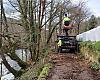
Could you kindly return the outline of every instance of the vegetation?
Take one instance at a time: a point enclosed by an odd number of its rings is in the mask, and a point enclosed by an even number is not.
[[[85,2],[81,1],[79,3],[75,4],[72,3],[71,0],[32,0],[8,0],[8,3],[14,8],[14,12],[12,13],[19,13],[20,15],[18,20],[14,19],[8,19],[6,16],[7,12],[5,11],[4,4],[4,0],[0,0],[1,11],[0,22],[1,27],[0,28],[0,54],[3,61],[3,64],[7,67],[9,71],[15,75],[15,77],[17,77],[20,71],[19,72],[13,69],[8,63],[6,59],[5,54],[9,56],[10,56],[10,58],[18,63],[24,70],[30,66],[31,67],[35,66],[33,65],[29,66],[28,62],[30,62],[30,64],[39,63],[37,64],[43,64],[40,66],[38,65],[38,67],[40,67],[44,65],[44,61],[43,63],[40,61],[43,60],[48,54],[51,47],[55,48],[55,44],[56,38],[59,33],[59,36],[62,32],[63,18],[65,13],[69,13],[68,14],[72,20],[74,27],[75,25],[75,29],[74,35],[77,34],[79,34],[81,31],[80,26],[81,28],[82,23],[88,19],[90,15],[89,11],[86,5],[85,6]],[[27,61],[25,62],[20,59],[15,53],[16,48],[17,49],[27,49],[29,50],[31,54],[31,58]],[[47,67],[43,69],[43,74],[45,70],[46,69],[48,73],[48,69]],[[28,75],[24,75],[27,76],[22,80],[29,78],[29,76]],[[30,74],[31,71],[27,73]],[[30,79],[32,79],[31,77]]]
[[[97,26],[97,22],[95,16],[93,14],[89,20],[89,30],[95,28]]]
[[[100,25],[100,18],[93,15],[91,15],[90,18],[82,23],[81,22],[80,33],[81,33],[85,32],[94,28],[95,28]]]
[[[100,42],[99,41],[97,42],[85,41],[87,42],[81,42],[81,47],[84,46],[85,46],[92,50],[96,51],[100,51]]]
[[[95,42],[87,41],[89,42],[84,42],[80,43],[80,50],[82,54],[83,55],[84,55],[87,60],[88,58],[91,63],[92,61],[91,68],[95,70],[99,70],[100,68],[100,53],[99,55],[100,51],[100,45],[99,47],[100,43],[100,42]]]
[[[50,64],[49,61],[48,55],[47,57],[40,59],[36,64],[32,64],[34,65],[32,66],[25,70],[27,71],[21,75],[21,76],[16,78],[16,80],[37,80],[39,78],[40,74],[42,75],[44,74],[41,74],[42,71],[44,67],[46,67],[47,64],[48,68],[51,66],[51,62]],[[46,72],[48,70],[47,68]]]
[[[99,51],[100,51],[100,42],[99,41],[94,44],[96,50]]]
[[[100,68],[100,64],[98,64],[95,62],[91,64],[91,69],[92,69],[96,71],[98,71]]]
[[[52,69],[52,64],[48,63],[49,64],[45,64],[37,80],[46,80],[46,76],[47,77],[50,70],[51,67]]]

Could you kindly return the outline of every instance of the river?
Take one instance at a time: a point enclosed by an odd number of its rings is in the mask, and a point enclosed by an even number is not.
[[[14,75],[11,73],[9,71],[2,62],[1,55],[0,58],[0,74],[1,80],[14,80]],[[25,62],[29,60],[30,58],[30,51],[27,49],[18,49],[16,50],[15,51],[15,52],[19,58]],[[16,70],[19,71],[21,68],[17,63],[16,61],[12,60],[11,59],[9,56],[5,55],[6,59],[10,65],[12,67]]]

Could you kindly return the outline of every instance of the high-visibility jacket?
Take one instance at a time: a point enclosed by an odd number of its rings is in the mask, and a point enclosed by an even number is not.
[[[71,21],[71,19],[67,17],[65,17],[64,19],[64,23],[66,21]]]
[[[61,46],[62,45],[62,41],[60,40],[59,39],[58,46]]]

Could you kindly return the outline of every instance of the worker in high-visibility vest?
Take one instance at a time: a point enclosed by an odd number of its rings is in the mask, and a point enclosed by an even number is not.
[[[58,53],[61,49],[62,41],[63,40],[59,39],[57,44],[58,46]]]
[[[67,37],[68,35],[68,30],[71,29],[72,25],[71,27],[71,19],[66,15],[68,14],[65,14],[64,21],[64,26],[63,30],[66,34]]]
[[[62,44],[61,38],[58,42],[58,46],[59,48]]]

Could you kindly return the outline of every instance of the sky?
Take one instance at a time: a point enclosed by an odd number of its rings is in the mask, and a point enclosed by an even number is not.
[[[93,13],[97,18],[99,16],[100,18],[100,0],[83,0],[81,1],[86,1],[87,3],[88,8],[89,7],[91,13],[92,11],[92,15]],[[71,0],[75,3],[76,3],[82,0]]]
[[[88,0],[88,5],[93,13],[94,13],[94,15],[98,17],[99,16],[100,18],[100,0]]]
[[[78,3],[80,1],[86,1],[88,3],[86,4],[90,10],[90,12],[96,16],[97,18],[99,16],[100,18],[100,0],[72,0],[73,3]],[[15,10],[9,5],[7,0],[2,0],[5,1],[3,2],[8,4],[5,4],[4,3],[6,10],[6,12],[8,13],[8,17],[9,15],[11,12],[11,11]],[[17,15],[18,17],[19,13],[17,12],[15,12],[14,15],[16,16]],[[15,0],[11,0],[13,1]],[[11,16],[11,15],[10,14],[10,16]]]
[[[10,4],[8,1],[9,0],[3,0],[5,10],[6,14],[6,17],[17,19],[21,18],[19,17],[20,13],[15,10]],[[13,1],[15,0],[11,0]]]

